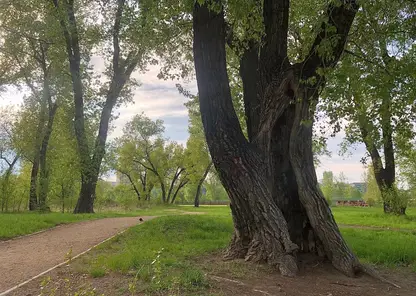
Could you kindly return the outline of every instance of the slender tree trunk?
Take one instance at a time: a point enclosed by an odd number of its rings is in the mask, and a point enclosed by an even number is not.
[[[175,201],[179,192],[188,182],[189,181],[181,181],[177,188],[176,189],[172,198],[171,203],[172,204],[174,204]]]
[[[172,179],[168,192],[166,203],[167,201],[167,203],[171,202],[172,192],[176,182],[184,170],[183,168],[177,168],[174,177]]]
[[[2,203],[2,211],[4,211],[8,212],[8,204],[10,193],[10,185],[9,180],[14,168],[20,156],[16,155],[12,161],[13,162],[5,161],[8,163],[8,167],[2,179],[2,196],[3,194]]]
[[[52,133],[53,129],[53,124],[58,106],[55,102],[52,107],[51,105],[49,111],[48,121],[42,142],[39,157],[40,172],[39,193],[39,208],[42,210],[46,210],[47,208],[46,204],[47,196],[49,189],[49,174],[47,166],[47,154],[50,137]]]
[[[62,203],[62,207],[61,212],[64,213],[65,213],[65,195],[64,186],[65,185],[61,184],[61,193]]]
[[[30,211],[34,211],[38,209],[37,185],[38,174],[39,170],[39,159],[36,155],[32,165],[31,176],[30,182],[29,201],[29,209]]]
[[[202,186],[213,164],[211,161],[205,170],[204,173],[202,177],[199,181],[198,183],[196,192],[194,201],[194,205],[195,207],[199,207],[200,202],[200,198]]]
[[[141,196],[139,191],[134,182],[134,181],[129,173],[124,173],[128,178],[135,192],[139,202],[141,200]]]

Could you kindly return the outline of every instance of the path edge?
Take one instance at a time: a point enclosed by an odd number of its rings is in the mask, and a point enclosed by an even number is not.
[[[69,263],[73,260],[85,254],[93,249],[118,236],[122,234],[132,227],[134,227],[140,225],[149,220],[156,218],[155,216],[147,216],[147,219],[141,223],[138,224],[127,228],[100,242],[91,247],[84,251],[76,255],[70,259],[56,265],[21,283],[7,290],[0,293],[0,296],[5,296],[17,289],[42,276],[59,267]],[[44,232],[50,230],[48,229],[44,230],[39,232]],[[26,236],[29,236],[34,234],[30,234]],[[54,228],[61,226],[59,225],[55,227]],[[83,222],[85,221],[80,221]]]

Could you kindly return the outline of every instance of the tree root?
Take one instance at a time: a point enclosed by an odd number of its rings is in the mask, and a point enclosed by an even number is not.
[[[367,265],[361,264],[360,269],[360,271],[382,282],[393,286],[399,289],[402,287],[389,280],[381,276],[376,270],[371,267]]]

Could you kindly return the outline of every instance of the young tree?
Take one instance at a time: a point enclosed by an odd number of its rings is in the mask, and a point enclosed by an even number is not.
[[[289,1],[265,1],[261,6],[258,1],[228,2],[224,9],[221,1],[196,1],[193,12],[194,43],[193,47],[196,75],[198,84],[201,115],[207,141],[215,167],[230,198],[235,232],[227,254],[227,258],[242,258],[253,261],[265,261],[278,268],[283,275],[295,275],[298,270],[295,256],[297,252],[324,253],[336,268],[352,277],[362,267],[343,239],[335,222],[327,202],[318,187],[313,161],[312,140],[312,124],[319,93],[323,86],[327,70],[335,66],[341,54],[358,7],[355,1],[331,1],[324,10],[320,24],[312,41],[302,45],[308,47],[307,52],[296,63],[291,63],[288,48],[289,12]],[[226,41],[232,46],[240,50],[240,74],[242,79],[249,141],[245,138],[233,107],[226,66]],[[256,32],[250,32],[249,27],[260,29]],[[223,10],[227,9],[227,20]]]
[[[123,0],[111,1],[99,1],[100,6],[95,2],[87,3],[80,1],[72,1],[50,0],[55,10],[55,15],[64,39],[72,82],[75,115],[74,124],[80,158],[81,177],[82,183],[79,197],[74,213],[93,212],[95,190],[100,171],[101,163],[105,153],[105,146],[113,107],[120,103],[120,99],[128,95],[128,86],[131,81],[131,75],[138,65],[144,64],[146,59],[146,43],[143,43],[142,36],[146,36],[143,27],[143,11],[133,2]],[[101,35],[104,39],[99,41],[105,48],[105,57],[110,51],[110,61],[105,74],[110,80],[100,88],[100,92],[95,96],[104,98],[104,101],[99,103],[102,108],[100,112],[98,133],[91,149],[86,133],[86,125],[84,101],[87,96],[88,87],[83,80],[85,73],[83,56],[88,53],[83,52],[83,46],[91,48],[87,38],[91,37],[84,31],[93,15],[88,15],[89,8],[95,11],[102,7]],[[135,43],[131,42],[134,36]],[[106,48],[110,44],[110,48]]]
[[[405,214],[406,206],[401,200],[397,190],[396,181],[396,160],[398,149],[407,149],[402,145],[414,137],[413,123],[415,119],[414,104],[416,98],[414,87],[415,48],[414,43],[416,39],[413,33],[415,3],[410,1],[396,1],[386,9],[385,4],[370,1],[363,4],[363,10],[367,12],[368,16],[360,14],[354,27],[355,34],[348,41],[346,53],[342,62],[331,78],[324,93],[324,109],[338,129],[342,121],[346,122],[346,134],[345,143],[347,147],[357,143],[364,143],[373,168],[375,177],[382,196],[385,213]]]
[[[371,206],[381,202],[382,198],[381,193],[376,180],[374,173],[374,170],[370,165],[364,175],[364,180],[366,184],[366,190],[364,194],[363,199]]]
[[[185,151],[183,147],[174,142],[168,142],[162,137],[164,132],[163,121],[159,120],[154,121],[142,114],[133,117],[131,121],[126,124],[123,137],[117,141],[121,144],[119,151],[119,159],[127,162],[134,163],[134,167],[139,166],[146,171],[146,179],[149,174],[153,175],[160,187],[163,203],[174,203],[180,190],[189,182],[189,174],[185,166]]]
[[[34,210],[39,208],[43,210],[46,208],[46,201],[48,190],[49,176],[47,166],[47,155],[50,136],[52,132],[54,118],[58,105],[58,99],[65,88],[66,77],[63,69],[64,65],[62,57],[64,52],[53,42],[54,32],[50,25],[50,19],[44,6],[40,2],[26,3],[22,1],[15,1],[1,11],[2,24],[0,28],[4,41],[0,48],[0,52],[13,61],[14,67],[8,71],[8,84],[19,86],[25,85],[31,94],[24,102],[25,111],[33,116],[26,118],[22,118],[30,127],[35,126],[32,131],[33,141],[27,141],[33,146],[25,153],[32,163],[32,168],[30,186],[29,209]]]
[[[334,193],[335,189],[333,172],[331,171],[325,171],[324,173],[323,171],[323,176],[322,183],[320,187],[324,195],[328,202],[329,203],[331,203],[334,197]]]
[[[196,184],[196,188],[194,198],[194,206],[199,207],[201,193],[202,187],[208,175],[212,168],[212,161],[209,152],[208,146],[205,139],[200,112],[199,111],[199,104],[198,97],[190,94],[179,85],[177,85],[180,92],[190,99],[185,105],[188,109],[189,122],[188,125],[189,137],[187,143],[185,160],[187,164],[186,165],[189,175],[190,181],[192,184]]]
[[[15,121],[14,114],[13,110],[4,108],[0,110],[1,119],[0,117],[0,164],[1,174],[0,181],[1,189],[0,193],[1,207],[1,211],[9,211],[9,203],[12,189],[12,185],[10,181],[11,176],[19,159],[20,155],[19,150],[15,146],[13,132]]]

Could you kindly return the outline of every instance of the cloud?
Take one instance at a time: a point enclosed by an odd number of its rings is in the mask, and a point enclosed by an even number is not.
[[[109,136],[110,139],[121,136],[123,126],[135,115],[143,112],[152,119],[160,119],[164,120],[166,129],[166,136],[173,140],[185,145],[188,137],[188,115],[187,110],[184,104],[187,100],[184,96],[180,94],[176,88],[176,83],[180,83],[188,90],[195,94],[197,93],[197,85],[195,80],[186,83],[183,81],[161,80],[156,77],[159,71],[158,66],[149,66],[147,72],[141,72],[137,71],[133,73],[132,77],[140,81],[142,85],[135,90],[133,99],[134,103],[126,106],[122,106],[113,112],[119,117],[112,123],[114,128]],[[318,179],[321,179],[323,171],[332,170],[336,176],[342,171],[350,182],[357,182],[361,181],[364,168],[360,161],[365,154],[365,149],[364,145],[358,145],[353,149],[349,155],[341,156],[338,153],[340,148],[339,146],[345,134],[341,131],[336,137],[327,139],[328,148],[332,153],[332,158],[324,157],[321,160],[321,165],[317,170]],[[11,105],[20,105],[23,101],[23,97],[28,91],[20,91],[15,88],[8,88],[6,92],[0,95],[0,106]],[[103,71],[105,67],[102,57],[94,56],[91,60],[96,71]]]
[[[165,122],[166,132],[166,136],[181,143],[186,143],[188,136],[188,112],[184,104],[188,99],[179,93],[176,87],[176,83],[181,83],[185,88],[194,92],[196,89],[196,82],[184,83],[184,81],[161,80],[157,78],[158,70],[158,66],[149,66],[148,71],[141,73],[136,71],[132,76],[141,82],[141,86],[135,89],[133,99],[134,103],[127,106],[122,106],[114,112],[119,115],[117,120],[112,123],[115,127],[109,138],[113,138],[121,135],[123,126],[135,115],[144,112],[145,115],[153,119],[161,119]]]

